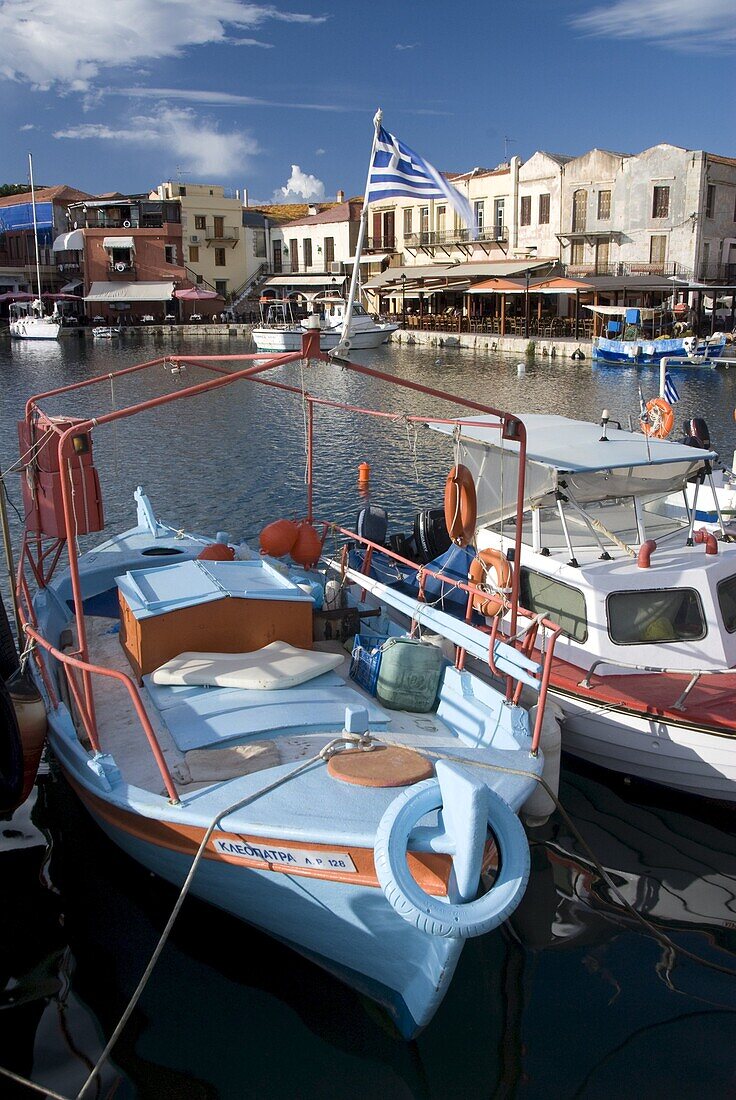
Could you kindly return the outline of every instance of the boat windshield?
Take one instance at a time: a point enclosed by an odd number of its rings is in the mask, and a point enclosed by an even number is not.
[[[700,597],[694,589],[661,589],[625,591],[610,594],[607,599],[609,634],[613,642],[620,645],[642,644],[702,640],[707,631]]]

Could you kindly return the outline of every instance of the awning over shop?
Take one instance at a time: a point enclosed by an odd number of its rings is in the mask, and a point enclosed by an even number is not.
[[[343,280],[345,276],[334,276],[330,274],[306,274],[292,273],[270,276],[261,284],[262,288],[269,287],[292,287],[296,289],[301,287],[310,288],[326,288],[331,285],[334,278],[337,284]]]
[[[632,310],[637,310],[642,319],[650,319],[662,313],[665,307],[658,307],[654,308],[626,305],[628,306],[615,305],[595,305],[583,304],[583,308],[602,316],[619,317],[625,317]]]
[[[54,252],[74,250],[79,251],[84,249],[84,231],[76,228],[75,230],[62,234],[55,239],[52,247]]]
[[[174,282],[115,282],[99,281],[92,283],[89,295],[84,300],[88,302],[161,302],[171,300],[174,290]]]
[[[408,266],[391,268],[372,278],[364,284],[364,290],[380,290],[385,293],[401,289],[403,275],[407,287],[416,285],[421,282],[428,293],[433,288],[462,289],[462,284],[471,285],[473,279],[479,278],[504,277],[515,275],[547,266],[554,261],[541,259],[535,260],[513,260]]]
[[[130,249],[135,250],[135,244],[133,236],[109,236],[103,238],[103,249]]]
[[[81,278],[71,281],[60,288],[59,294],[75,294],[83,285]]]

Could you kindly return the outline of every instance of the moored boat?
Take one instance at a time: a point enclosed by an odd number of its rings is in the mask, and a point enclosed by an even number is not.
[[[715,498],[710,469],[718,455],[692,438],[687,445],[613,427],[607,412],[599,425],[546,415],[523,416],[524,434],[517,440],[499,441],[496,423],[480,416],[458,428],[438,425],[438,429],[458,433],[461,459],[475,474],[479,506],[479,550],[487,555],[487,584],[498,587],[499,570],[512,570],[525,607],[556,620],[562,631],[551,673],[551,695],[564,711],[563,749],[597,765],[689,793],[736,803],[736,718],[732,704],[736,687],[736,548],[721,516],[716,531],[700,528],[693,483],[707,481],[710,501]],[[515,498],[506,486],[521,465],[526,469],[524,506],[518,519]],[[522,560],[511,561],[520,529],[524,548]],[[683,510],[673,515],[672,499],[679,492]]]
[[[481,626],[445,615],[422,596],[424,580],[449,583],[472,602],[477,590],[427,564],[420,570],[393,553],[394,562],[419,578],[415,594],[378,591],[369,572],[351,567],[347,556],[321,557],[327,532],[339,539],[341,527],[313,516],[312,412],[321,399],[309,396],[305,433],[309,460],[304,521],[283,520],[262,533],[264,556],[160,522],[140,489],[136,525],[81,555],[76,540],[104,527],[92,440],[103,425],[163,403],[185,400],[243,381],[302,391],[261,376],[270,368],[308,360],[317,371],[328,358],[319,350],[319,332],[310,330],[300,352],[271,357],[243,356],[248,365],[228,375],[216,359],[182,358],[211,371],[206,382],[82,420],[49,416],[41,395],[29,401],[20,429],[22,449],[36,456],[23,481],[27,519],[19,572],[22,616],[49,714],[51,748],[71,785],[98,824],[130,855],[162,877],[181,886],[196,859],[192,893],[269,932],[384,1005],[407,1037],[428,1024],[447,990],[466,938],[491,930],[504,920],[522,897],[528,876],[528,848],[518,813],[545,816],[538,799],[544,707],[556,628],[547,622],[549,647],[541,660],[528,656],[538,626],[507,644]],[[345,538],[373,554],[372,529],[344,533]],[[466,653],[485,663],[487,678],[465,669]],[[522,685],[539,701],[533,714],[518,702]],[[69,388],[110,384],[110,374]],[[358,635],[349,660],[341,639]],[[515,419],[489,409],[513,432]],[[344,367],[383,379],[366,367]],[[170,358],[138,367],[150,371]],[[423,387],[397,380],[405,391]],[[336,401],[322,398],[334,416]],[[464,539],[474,532],[467,516]]]
[[[268,352],[299,351],[307,322],[294,320],[290,302],[267,299],[261,302],[262,323],[252,329],[252,336],[258,350]],[[398,329],[398,324],[387,322],[377,322],[358,302],[354,302],[349,329],[349,337],[352,349],[363,350],[376,348],[387,341],[392,333]],[[320,350],[325,351],[336,349],[341,339],[347,306],[345,299],[332,295],[316,296],[312,304],[314,308],[319,310],[320,324]]]

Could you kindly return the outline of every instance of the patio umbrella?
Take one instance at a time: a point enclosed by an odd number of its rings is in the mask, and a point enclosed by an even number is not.
[[[174,291],[174,297],[180,300],[193,302],[218,299],[224,302],[223,296],[214,291],[205,290],[198,287],[191,287]]]
[[[8,292],[0,295],[0,302],[30,301],[35,300],[36,296],[34,294],[26,292]]]
[[[44,293],[41,298],[52,300],[75,301],[83,301],[82,297],[77,295],[66,293]]]

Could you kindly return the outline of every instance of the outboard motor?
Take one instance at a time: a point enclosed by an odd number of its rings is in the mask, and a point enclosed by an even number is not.
[[[684,437],[682,441],[685,445],[702,449],[710,449],[711,443],[709,430],[706,421],[702,418],[697,418],[686,419],[683,423]]]
[[[444,509],[432,509],[418,513],[414,522],[414,541],[416,548],[417,561],[421,564],[425,564],[442,555],[447,551],[451,544],[444,513]]]
[[[357,519],[356,532],[359,536],[379,545],[385,545],[388,526],[388,517],[385,509],[376,505],[367,505],[359,511]]]

